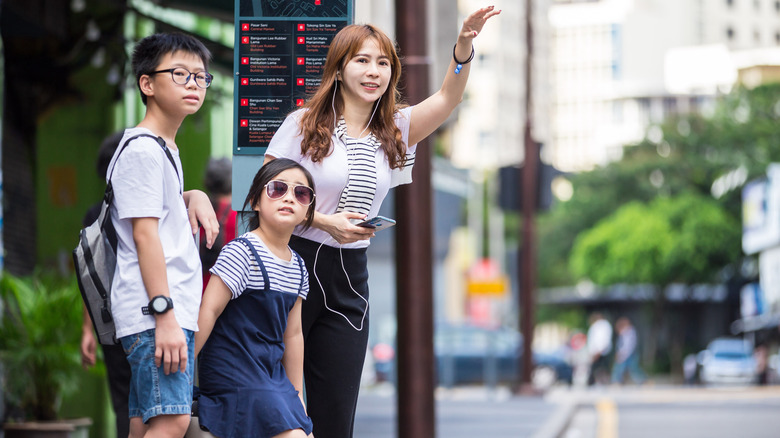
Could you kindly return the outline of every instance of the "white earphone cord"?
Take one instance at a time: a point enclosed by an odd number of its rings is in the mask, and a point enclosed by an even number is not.
[[[369,304],[368,300],[358,293],[352,285],[344,265],[342,249],[339,245],[340,259],[341,266],[350,288],[352,292],[365,302],[366,306],[363,313],[359,327],[355,326],[346,315],[329,307],[327,303],[327,299],[324,288],[317,275],[316,268],[319,252],[325,242],[322,242],[315,253],[314,269],[314,276],[322,292],[324,305],[327,310],[344,318],[351,327],[357,331],[362,331],[364,326],[365,318],[369,308]],[[337,114],[335,108],[335,98],[339,80],[335,80],[334,89],[332,99],[332,109],[334,117],[334,123],[337,123]],[[363,134],[369,127],[381,100],[381,95],[377,102],[366,126],[357,138],[362,138]],[[347,160],[348,168],[348,175],[351,166],[350,159]],[[329,235],[329,239],[333,240],[337,244],[339,243]],[[348,157],[350,156],[350,152],[348,148]],[[344,190],[348,189],[345,186]]]
[[[343,257],[341,250],[343,248],[339,247],[341,265],[348,282],[350,288],[359,298],[365,302],[366,306],[363,313],[359,327],[355,326],[349,319],[347,316],[340,312],[329,307],[327,303],[327,300],[324,288],[317,275],[316,268],[319,252],[321,248],[326,242],[322,242],[315,253],[314,269],[313,269],[315,278],[322,292],[324,305],[327,310],[344,318],[347,322],[354,330],[359,331],[363,330],[365,318],[369,308],[369,301],[354,289],[344,266]],[[337,242],[333,239],[336,244]]]

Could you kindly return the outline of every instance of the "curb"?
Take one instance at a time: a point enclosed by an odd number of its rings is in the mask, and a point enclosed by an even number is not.
[[[532,438],[558,438],[563,434],[581,403],[573,402],[574,401],[561,403],[554,413],[547,419],[540,429],[533,434]]]

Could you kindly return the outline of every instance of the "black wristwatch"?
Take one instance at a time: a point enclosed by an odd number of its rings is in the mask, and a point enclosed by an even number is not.
[[[152,298],[149,302],[148,306],[142,306],[142,313],[145,315],[163,314],[174,308],[173,307],[173,302],[171,298],[163,295],[159,295]]]

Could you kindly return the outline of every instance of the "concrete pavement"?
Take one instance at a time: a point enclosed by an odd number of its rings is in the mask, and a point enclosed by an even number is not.
[[[481,437],[504,438],[555,438],[561,434],[574,414],[576,405],[563,398],[551,399],[547,396],[513,396],[508,389],[500,387],[492,390],[482,387],[459,387],[451,389],[438,388],[435,395],[436,403],[436,433],[437,437],[458,438],[477,438]],[[392,386],[363,387],[358,403],[354,437],[359,438],[396,438],[396,396]]]
[[[614,413],[615,405],[622,403],[657,403],[729,400],[780,400],[780,386],[760,387],[729,387],[719,388],[689,387],[663,383],[638,386],[601,386],[586,388],[580,387],[556,386],[542,396],[512,395],[508,389],[502,387],[492,390],[482,387],[459,387],[451,389],[438,388],[435,395],[436,405],[436,436],[451,438],[554,438],[572,436],[587,438],[606,436],[600,425],[609,423],[610,413]],[[354,433],[356,438],[396,438],[396,398],[393,386],[380,386],[363,387],[359,400]],[[573,435],[567,431],[570,427],[578,431]]]

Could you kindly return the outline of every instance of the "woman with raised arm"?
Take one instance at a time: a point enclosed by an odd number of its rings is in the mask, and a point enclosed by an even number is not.
[[[305,260],[311,279],[311,292],[302,309],[304,340],[304,377],[308,411],[317,438],[351,438],[361,374],[368,343],[368,278],[366,252],[373,230],[355,224],[376,215],[390,188],[411,182],[411,174],[417,143],[436,130],[447,118],[462,98],[474,53],[472,42],[488,19],[500,13],[491,6],[476,11],[465,19],[453,50],[453,56],[441,89],[415,106],[402,106],[397,86],[401,75],[401,64],[393,42],[382,31],[371,25],[350,25],[341,30],[331,42],[320,87],[303,108],[289,115],[273,137],[266,152],[265,161],[286,157],[300,163],[312,173],[317,189],[317,207],[311,228],[297,227],[290,244]]]

